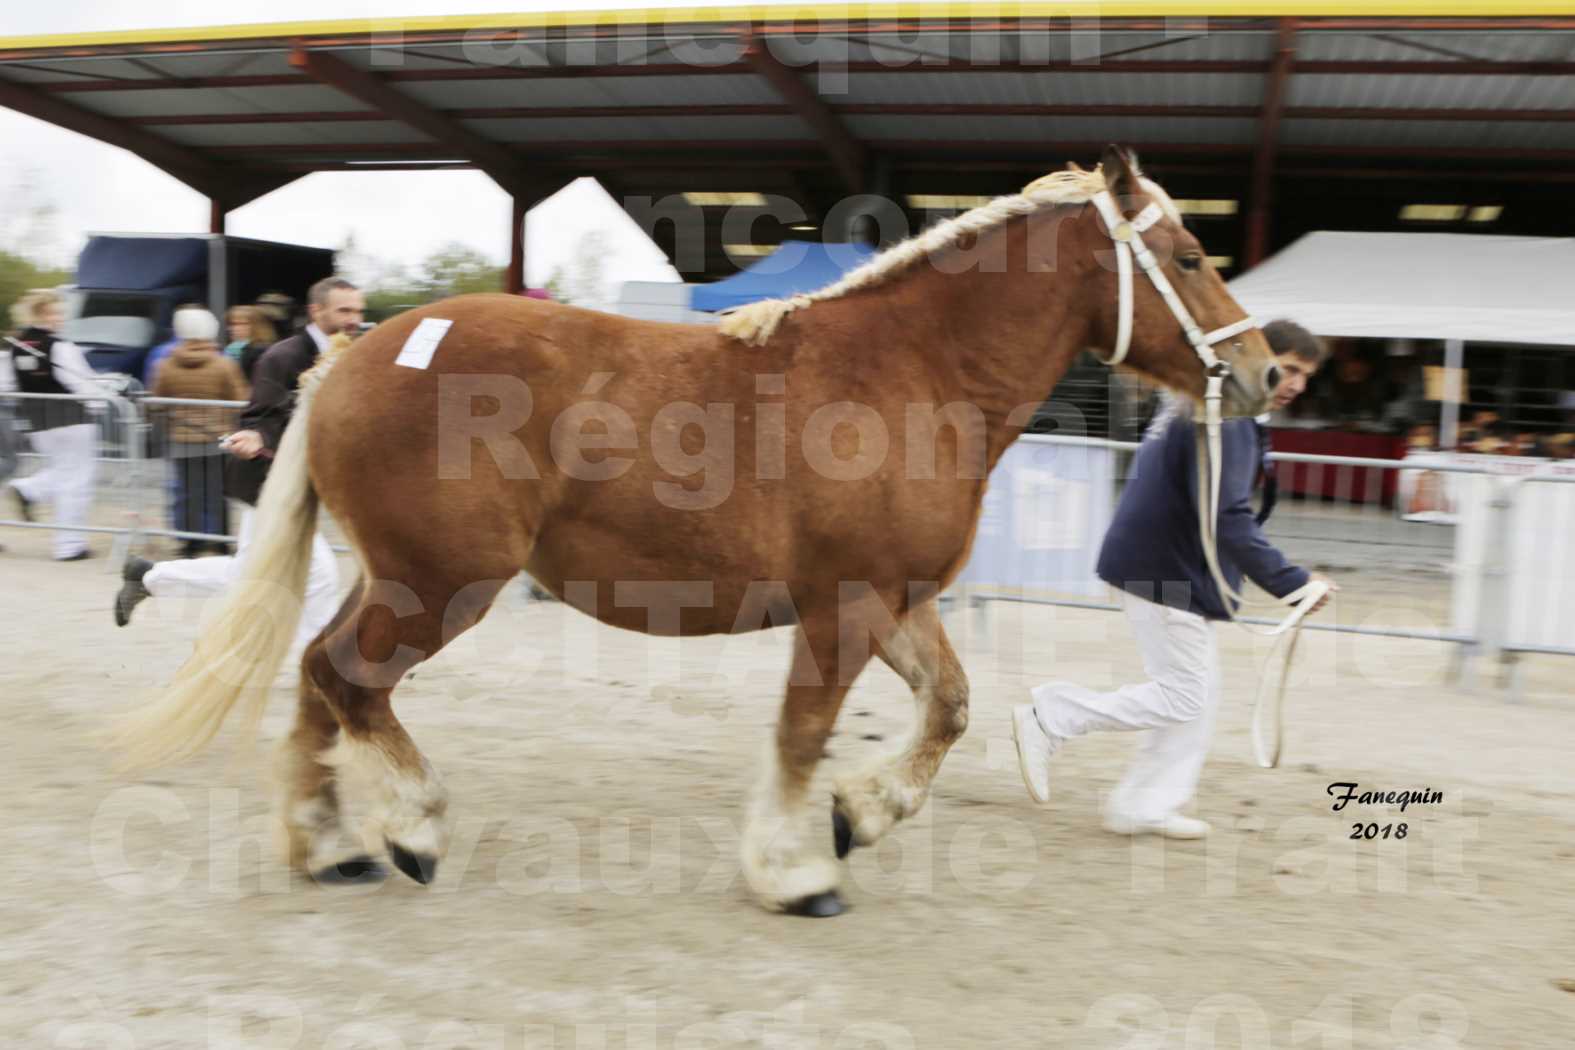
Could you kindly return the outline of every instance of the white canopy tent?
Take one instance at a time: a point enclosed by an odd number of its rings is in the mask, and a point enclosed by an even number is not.
[[[1288,317],[1321,336],[1444,340],[1447,383],[1456,393],[1446,394],[1441,429],[1443,447],[1453,448],[1457,433],[1464,342],[1483,342],[1575,346],[1575,239],[1444,233],[1318,231],[1307,235],[1228,285],[1240,304],[1263,321]]]
[[[1427,339],[1575,346],[1575,239],[1437,233],[1321,231],[1307,234],[1256,268],[1229,283],[1232,293],[1246,309],[1262,319],[1289,318],[1324,336]]]

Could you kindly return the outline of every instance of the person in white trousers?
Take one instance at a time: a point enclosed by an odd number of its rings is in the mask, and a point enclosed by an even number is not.
[[[61,562],[89,558],[87,533],[71,528],[87,524],[96,473],[97,426],[88,419],[86,402],[23,397],[16,402],[16,414],[29,421],[31,446],[46,459],[44,468],[30,475],[13,478],[8,485],[22,519],[32,522],[37,505],[51,506],[55,526],[52,556]],[[102,396],[104,391],[79,347],[55,335],[66,321],[62,296],[50,289],[30,291],[13,305],[11,313],[19,332],[0,349],[0,387],[28,394]]]
[[[327,278],[313,286],[308,296],[311,322],[304,330],[273,345],[256,364],[251,400],[240,416],[242,429],[224,439],[223,448],[236,458],[226,476],[227,493],[244,504],[236,556],[170,560],[156,564],[133,556],[123,569],[123,583],[114,603],[116,625],[127,626],[136,605],[149,596],[207,597],[223,590],[235,579],[251,538],[256,506],[273,452],[277,450],[294,407],[295,391],[301,375],[311,366],[334,334],[358,331],[365,308],[361,292],[342,278]],[[329,623],[339,607],[337,564],[326,540],[319,534],[314,537],[303,610],[293,645],[297,652]]]
[[[237,578],[241,559],[250,543],[255,517],[255,507],[245,506],[241,515],[236,555],[172,560],[154,563],[133,559],[144,564],[130,566],[134,575],[137,568],[142,568],[140,579],[141,596],[131,603],[122,619],[117,602],[117,623],[123,626],[130,621],[130,609],[143,597],[208,598],[223,592]],[[339,606],[339,575],[333,551],[321,533],[314,536],[306,590],[301,615],[292,650],[297,653],[332,619]],[[123,581],[123,592],[129,582],[136,590],[135,581]]]
[[[1066,681],[1047,682],[1030,690],[1031,701],[1013,709],[1013,727],[1024,784],[1039,804],[1049,802],[1051,761],[1067,741],[1094,731],[1145,731],[1139,750],[1105,806],[1104,827],[1118,834],[1156,833],[1175,838],[1206,837],[1210,825],[1180,812],[1194,795],[1209,747],[1223,682],[1214,622],[1232,617],[1208,569],[1199,533],[1197,445],[1192,421],[1174,400],[1155,422],[1140,449],[1099,557],[1098,575],[1119,590],[1148,680],[1103,693]],[[1268,460],[1267,431],[1257,419],[1228,420],[1222,429],[1222,472],[1218,546],[1221,568],[1231,589],[1239,591],[1243,574],[1281,599],[1303,587],[1314,576],[1290,563],[1265,538],[1261,527],[1273,508],[1275,490]],[[1280,373],[1273,408],[1285,409],[1300,395],[1327,355],[1320,340],[1296,324],[1280,320],[1265,327]],[[1250,497],[1260,477],[1265,480],[1263,510],[1254,515]]]

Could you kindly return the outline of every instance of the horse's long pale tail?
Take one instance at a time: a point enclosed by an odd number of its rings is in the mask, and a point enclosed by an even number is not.
[[[253,733],[265,707],[269,690],[299,627],[319,504],[307,467],[309,395],[320,375],[309,385],[303,377],[297,409],[279,447],[257,508],[251,541],[241,556],[239,575],[202,631],[191,655],[161,697],[125,716],[114,728],[113,739],[126,770],[151,768],[189,757],[211,741],[233,709],[240,706],[248,733]]]

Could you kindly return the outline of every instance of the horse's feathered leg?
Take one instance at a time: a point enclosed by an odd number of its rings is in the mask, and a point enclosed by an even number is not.
[[[753,794],[741,843],[742,868],[752,890],[768,909],[824,917],[844,910],[836,890],[841,875],[826,833],[823,808],[809,804],[808,789],[845,696],[868,657],[867,649],[861,658],[844,651],[845,624],[839,627],[835,611],[804,619],[796,635],[793,663],[779,720],[762,765],[762,773]]]
[[[872,768],[836,781],[833,807],[839,853],[844,853],[854,845],[873,845],[898,822],[916,814],[926,802],[933,779],[950,747],[965,731],[968,718],[968,680],[944,631],[934,599],[915,606],[878,651],[882,658],[912,689],[917,709],[914,727],[904,750],[881,758]]]

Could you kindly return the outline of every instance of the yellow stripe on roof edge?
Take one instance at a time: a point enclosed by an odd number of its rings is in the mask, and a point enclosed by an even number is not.
[[[449,32],[483,29],[624,26],[632,24],[728,24],[746,22],[948,19],[1001,19],[1058,17],[1340,17],[1483,18],[1506,19],[1575,16],[1575,0],[1339,0],[1085,0],[1032,0],[1020,3],[927,3],[809,4],[659,7],[392,18],[373,18],[40,35],[0,38],[0,52],[122,46],[233,42],[264,39]]]

